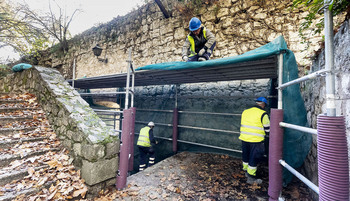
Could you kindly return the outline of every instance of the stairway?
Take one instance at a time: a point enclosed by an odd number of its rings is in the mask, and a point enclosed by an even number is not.
[[[68,199],[74,197],[85,196],[84,191],[80,196],[79,192],[75,192],[75,196],[72,195],[74,191],[86,188],[81,180],[79,171],[75,171],[74,166],[72,165],[66,150],[60,146],[60,142],[51,128],[47,120],[43,111],[37,101],[35,96],[31,94],[7,94],[1,93],[0,96],[0,201],[11,200],[27,200],[31,199],[36,200],[39,198],[43,200],[48,200],[58,198]],[[72,186],[72,180],[74,180],[76,186]]]

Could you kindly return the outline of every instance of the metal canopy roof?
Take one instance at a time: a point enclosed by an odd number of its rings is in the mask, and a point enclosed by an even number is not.
[[[277,56],[275,55],[260,60],[248,61],[232,64],[220,66],[174,70],[147,70],[135,71],[135,86],[164,85],[177,84],[210,82],[240,80],[270,78],[277,78]],[[74,87],[84,89],[109,88],[114,88],[125,87],[127,74],[123,73],[124,74],[117,74],[93,77],[74,80]],[[69,80],[70,84],[73,81]]]

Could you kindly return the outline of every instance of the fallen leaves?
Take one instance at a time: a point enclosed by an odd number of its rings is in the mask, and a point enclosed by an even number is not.
[[[15,96],[0,95],[0,100],[7,99],[9,103],[1,104],[0,108],[18,107],[19,108],[38,108],[35,110],[28,110],[8,112],[0,112],[0,117],[32,117],[32,120],[21,121],[2,124],[0,128],[24,128],[35,127],[36,129],[26,132],[21,131],[14,134],[0,136],[0,140],[4,142],[10,142],[13,144],[10,148],[6,148],[1,151],[0,155],[18,155],[22,158],[13,161],[6,167],[0,168],[0,175],[9,173],[13,171],[23,171],[29,174],[22,179],[13,181],[0,187],[0,196],[10,192],[18,192],[32,188],[38,188],[45,187],[34,195],[20,195],[15,199],[19,201],[30,200],[36,201],[43,200],[59,200],[80,199],[85,198],[88,189],[80,175],[80,171],[75,169],[69,156],[68,151],[60,147],[60,143],[45,117],[44,112],[38,109],[39,105],[37,104],[35,96],[31,94],[23,94],[25,95]],[[51,148],[59,148],[64,150],[58,152],[53,152],[47,150],[55,150]],[[36,152],[46,151],[48,152],[38,155],[30,155]],[[32,140],[35,138],[40,138],[40,140]]]

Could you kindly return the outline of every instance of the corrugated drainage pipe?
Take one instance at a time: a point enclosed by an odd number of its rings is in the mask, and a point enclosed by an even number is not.
[[[270,130],[269,153],[269,182],[268,193],[270,201],[274,201],[278,200],[280,193],[282,189],[282,173],[283,167],[279,164],[279,160],[282,159],[283,147],[283,129],[278,124],[283,121],[283,110],[279,109],[271,109],[271,119]]]
[[[319,189],[320,193],[319,198],[320,201],[337,200],[349,200],[349,176],[348,153],[346,133],[345,121],[343,116],[333,117],[335,116],[329,116],[319,115],[317,120],[318,134],[318,163],[319,171],[318,175],[319,183]]]

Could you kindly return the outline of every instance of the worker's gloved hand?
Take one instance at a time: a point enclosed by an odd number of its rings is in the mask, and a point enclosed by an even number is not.
[[[149,152],[154,152],[154,149],[152,145],[149,149]]]
[[[187,56],[184,56],[182,57],[183,61],[187,62],[189,59]]]
[[[203,54],[207,51],[203,48],[198,52],[198,56],[203,56]]]

